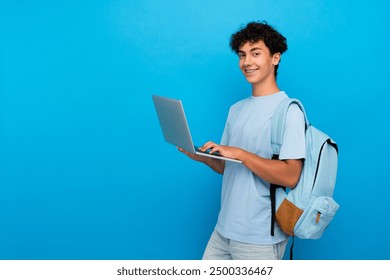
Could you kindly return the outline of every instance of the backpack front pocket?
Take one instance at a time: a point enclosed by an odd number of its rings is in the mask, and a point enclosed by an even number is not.
[[[310,208],[305,211],[296,225],[294,231],[295,235],[300,238],[315,239],[319,239],[322,235],[324,231],[332,220],[339,208],[339,205],[335,202],[333,198],[328,196],[320,196],[315,199],[312,204]]]

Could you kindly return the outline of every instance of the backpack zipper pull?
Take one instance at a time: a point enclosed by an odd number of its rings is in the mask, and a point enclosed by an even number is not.
[[[320,219],[321,213],[322,212],[318,212],[316,218],[316,223],[318,224]]]

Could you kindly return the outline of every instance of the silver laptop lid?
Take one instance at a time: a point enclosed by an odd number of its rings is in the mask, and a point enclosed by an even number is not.
[[[156,110],[165,141],[171,144],[184,149],[190,152],[195,153],[194,145],[191,136],[186,118],[182,104],[180,100],[159,96],[153,95],[152,97]]]

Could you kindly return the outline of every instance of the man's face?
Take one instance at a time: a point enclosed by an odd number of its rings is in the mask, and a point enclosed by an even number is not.
[[[262,40],[254,43],[247,42],[239,48],[238,54],[239,58],[239,65],[242,72],[246,78],[248,82],[254,85],[259,85],[271,79],[275,80],[274,71],[275,65],[279,64],[280,58],[280,53],[276,53],[273,55],[271,55],[269,50]]]

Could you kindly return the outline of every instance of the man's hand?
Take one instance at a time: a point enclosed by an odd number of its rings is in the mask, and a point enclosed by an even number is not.
[[[203,146],[199,148],[202,152],[204,152],[208,150],[210,154],[217,153],[225,157],[237,159],[240,159],[240,153],[241,149],[234,147],[219,145],[211,141],[208,142],[203,145]]]
[[[209,157],[199,155],[190,153],[187,151],[179,147],[177,147],[178,150],[189,157],[190,158],[196,161],[201,162],[207,165],[216,172],[220,174],[223,174],[225,165],[225,161],[224,160],[216,159]],[[208,149],[204,149],[204,145],[202,149],[201,147],[200,150],[203,152],[207,150]]]
[[[189,152],[179,147],[177,147],[178,150],[186,155],[190,158],[196,161],[197,161],[205,163],[206,158],[203,156],[202,156],[195,154]]]

